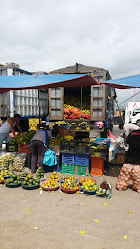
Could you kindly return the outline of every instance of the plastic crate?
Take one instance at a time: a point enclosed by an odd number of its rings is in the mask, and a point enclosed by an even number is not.
[[[62,163],[62,173],[74,174],[75,172],[75,165],[73,164],[66,164]]]
[[[103,175],[104,171],[104,158],[96,157],[91,157],[91,169],[90,173],[91,175],[95,175],[99,176]]]
[[[89,166],[87,166],[75,165],[75,174],[77,175],[81,175],[88,176],[89,174]]]
[[[18,152],[18,144],[10,144],[6,143],[6,151],[9,152]]]
[[[89,156],[84,154],[76,154],[75,157],[75,164],[78,165],[85,166],[89,166]]]
[[[105,157],[106,153],[105,155],[105,152],[93,152],[92,151],[91,156],[96,157]]]
[[[111,144],[111,140],[106,138],[98,138],[96,139],[95,139],[94,143],[99,144],[104,143],[102,144],[107,144],[108,150]]]
[[[62,163],[67,164],[74,164],[74,154],[66,153],[62,153]]]
[[[31,153],[31,146],[30,148],[28,144],[18,144],[18,152],[21,153]]]

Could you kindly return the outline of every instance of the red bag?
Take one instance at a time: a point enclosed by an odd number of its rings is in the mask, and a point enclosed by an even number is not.
[[[113,139],[116,140],[116,137],[112,134],[110,130],[108,132],[108,137],[109,139]]]

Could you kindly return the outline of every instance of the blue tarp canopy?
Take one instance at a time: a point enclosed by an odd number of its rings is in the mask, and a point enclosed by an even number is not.
[[[98,84],[98,82],[89,74],[67,74],[61,75],[42,75],[36,76],[36,75],[12,76],[0,76],[0,93],[4,93],[10,90],[17,90],[41,88],[48,88],[67,87],[72,87],[89,86]]]
[[[126,77],[113,80],[109,80],[104,82],[105,84],[114,88],[122,89],[135,88],[140,88],[140,74],[138,75],[137,75]]]
[[[73,87],[88,86],[100,84],[105,84],[111,87],[121,89],[136,88],[140,88],[140,75],[131,76],[114,80],[110,80],[103,82],[97,82],[91,74],[60,74],[58,75],[38,75],[40,76],[32,75],[26,75],[16,76],[18,75],[12,76],[0,76],[0,93],[4,93],[13,90],[33,89],[46,88],[69,87]]]

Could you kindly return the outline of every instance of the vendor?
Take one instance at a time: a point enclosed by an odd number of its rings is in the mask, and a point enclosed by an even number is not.
[[[37,165],[38,163],[38,167],[42,167],[43,169],[43,159],[45,151],[49,144],[49,139],[53,138],[52,137],[52,135],[51,131],[45,129],[41,129],[39,130],[38,130],[32,139],[30,145],[32,149],[31,167],[31,173],[35,173],[36,171]]]
[[[125,132],[123,136],[128,137],[128,136],[133,130],[137,130],[140,129],[140,127],[134,124],[129,123],[127,124],[119,124],[119,128],[120,130],[124,130],[124,132]]]
[[[1,153],[2,145],[3,141],[5,140],[6,143],[8,143],[10,139],[10,138],[9,134],[11,130],[12,133],[12,137],[16,136],[15,135],[15,130],[14,126],[16,125],[20,133],[21,131],[22,133],[22,130],[19,124],[20,119],[20,115],[19,114],[15,114],[14,117],[15,118],[8,118],[4,124],[0,127],[0,151]]]

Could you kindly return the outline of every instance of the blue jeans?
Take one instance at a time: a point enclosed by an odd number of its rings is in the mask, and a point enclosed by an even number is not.
[[[2,144],[5,139],[6,144],[7,143],[8,143],[10,139],[9,133],[0,133],[0,153],[2,149]]]

